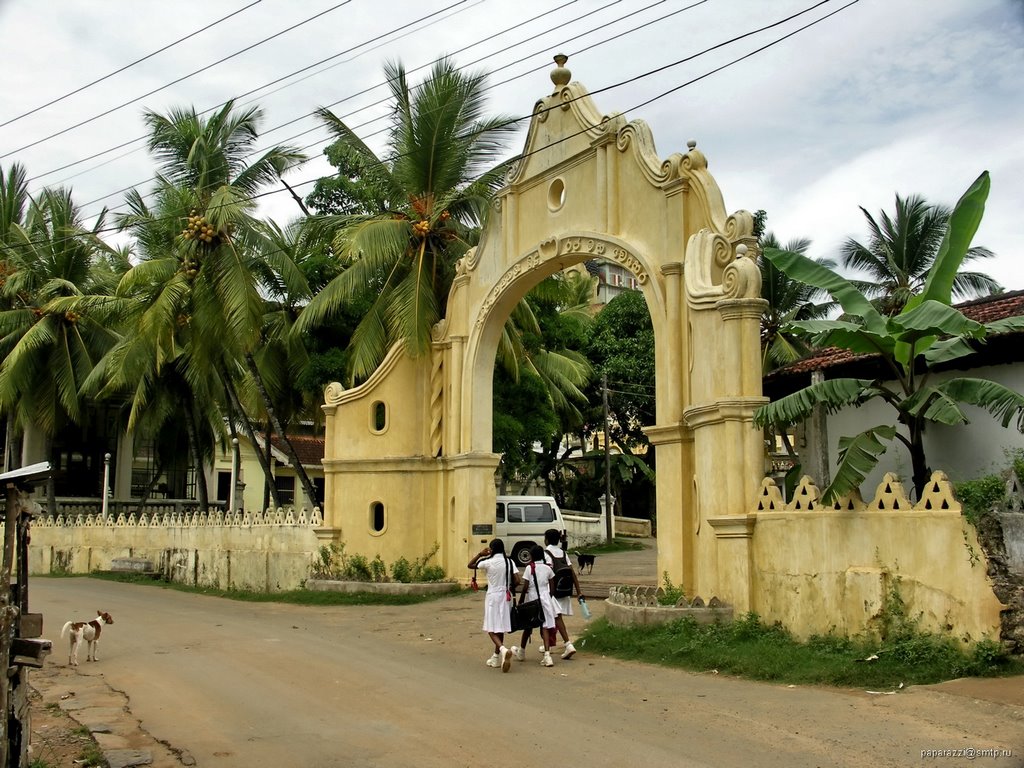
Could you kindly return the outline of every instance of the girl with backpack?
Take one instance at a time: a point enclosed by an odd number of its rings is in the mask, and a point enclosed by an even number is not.
[[[524,600],[529,601],[540,598],[544,619],[540,632],[542,645],[540,649],[543,654],[541,664],[546,667],[552,667],[554,663],[548,650],[555,641],[557,608],[551,593],[551,583],[554,578],[554,570],[544,562],[544,550],[536,544],[530,550],[532,561],[525,569],[522,577],[527,589]],[[510,656],[514,654],[520,660],[524,660],[526,654],[522,649],[513,645]],[[523,634],[523,646],[528,642],[531,630],[527,629]]]
[[[506,556],[504,542],[498,537],[469,561],[468,568],[475,570],[483,570],[487,578],[487,590],[485,595],[483,629],[487,633],[494,647],[494,652],[485,664],[490,667],[500,667],[503,672],[508,672],[511,665],[512,651],[504,646],[504,634],[511,631],[510,610],[514,593],[519,582],[519,572],[514,562]]]
[[[583,600],[582,591],[576,574],[570,562],[562,536],[557,529],[548,529],[545,533],[544,561],[553,569],[555,575],[551,589],[556,610],[556,628],[564,643],[562,659],[571,659],[577,651],[570,640],[563,616],[573,615],[572,600],[574,590],[578,600]],[[553,642],[546,645],[549,651]]]

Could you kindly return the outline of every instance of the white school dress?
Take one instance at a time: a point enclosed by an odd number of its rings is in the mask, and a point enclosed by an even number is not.
[[[528,586],[525,600],[529,601],[537,598],[537,588],[534,583],[532,569],[536,569],[537,584],[540,589],[540,598],[544,614],[544,620],[543,629],[554,629],[557,608],[554,599],[550,593],[550,583],[554,577],[554,570],[544,562],[536,562],[524,567],[522,578]]]
[[[573,610],[572,606],[573,600],[572,595],[564,597],[552,597],[558,615],[569,616],[573,615]],[[551,557],[564,558],[571,568],[567,555],[558,545],[546,545],[545,550],[544,559],[546,564],[553,568],[554,562]]]
[[[477,563],[477,568],[485,573],[487,580],[487,590],[485,596],[483,628],[484,632],[506,633],[511,631],[510,614],[511,602],[508,598],[513,590],[514,574],[518,573],[518,569],[514,562],[502,554],[494,554]]]

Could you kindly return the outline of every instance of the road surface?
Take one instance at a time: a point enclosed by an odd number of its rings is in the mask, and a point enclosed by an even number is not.
[[[44,612],[45,636],[55,641],[49,664],[66,665],[68,652],[57,636],[64,620],[90,618],[98,608],[112,613],[116,623],[103,631],[98,663],[81,663],[77,675],[102,675],[108,685],[127,694],[131,713],[151,735],[191,757],[200,768],[271,766],[311,768],[517,766],[533,762],[599,768],[603,766],[793,768],[804,766],[1024,766],[1024,709],[916,686],[893,695],[759,683],[618,661],[588,654],[585,645],[573,660],[542,669],[536,648],[507,674],[484,666],[490,645],[479,629],[482,613],[481,593],[408,607],[316,607],[245,603],[143,586],[88,579],[39,579],[31,581],[31,610]],[[993,749],[998,756],[930,757],[926,750]],[[582,629],[582,619],[574,616],[570,630]]]

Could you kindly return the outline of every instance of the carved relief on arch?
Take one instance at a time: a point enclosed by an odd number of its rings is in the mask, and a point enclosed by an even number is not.
[[[477,330],[483,326],[494,305],[513,282],[523,275],[539,268],[542,264],[559,257],[569,256],[576,260],[591,258],[602,258],[616,262],[634,274],[639,285],[646,285],[650,279],[649,273],[638,258],[619,243],[609,241],[597,236],[583,235],[574,235],[565,237],[552,237],[542,241],[536,248],[511,266],[490,290],[480,307],[475,324]]]

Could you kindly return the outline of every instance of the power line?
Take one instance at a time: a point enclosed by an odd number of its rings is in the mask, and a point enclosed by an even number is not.
[[[0,155],[0,160],[13,154],[38,145],[69,132],[130,105],[225,62],[321,17],[349,3],[353,0],[342,0],[344,1],[291,26],[205,66],[148,92],[54,133],[25,145],[19,148]]]
[[[861,0],[850,0],[846,4],[808,23],[722,65],[660,93],[628,108],[624,112],[632,112],[739,63],[780,43],[836,15],[856,4]],[[589,97],[595,94],[610,90],[660,72],[736,41],[783,24],[832,1],[821,1],[785,18],[710,47],[700,52],[627,79],[595,90],[574,99]],[[511,160],[518,161],[544,151],[587,132],[590,128],[584,128],[526,153],[520,154]],[[287,191],[283,189],[274,189],[248,196],[244,201],[251,202]],[[121,230],[117,225],[92,229],[89,234],[95,235]],[[534,117],[532,113],[509,120],[506,125]],[[297,187],[315,183],[317,178],[291,185]],[[560,102],[557,106],[547,107],[546,111],[563,108],[566,102]],[[21,247],[38,243],[32,243],[8,245],[7,247]],[[178,216],[168,216],[155,221],[178,219]],[[63,239],[73,239],[73,235]],[[238,199],[231,204],[238,204]]]
[[[262,2],[264,0],[255,0],[248,5],[201,27],[170,43],[103,76],[15,117],[11,118],[0,124],[0,128],[4,127],[62,101],[114,76],[119,74],[175,46],[200,34],[233,17],[238,15]]]
[[[414,21],[402,24],[382,34],[308,65],[239,95],[231,100],[236,100],[251,95],[300,73],[343,55],[357,50],[362,47],[391,35],[400,30],[408,28],[425,20],[431,21],[419,29],[424,29],[448,17],[439,17],[438,15],[467,2],[469,0],[460,0],[438,11],[424,16]],[[39,174],[29,178],[28,181],[34,181],[62,170],[67,169],[130,145],[144,141],[148,138],[143,135],[80,159]],[[137,151],[142,148],[137,148],[97,165],[74,174],[54,183],[61,184],[124,157]],[[223,107],[229,102],[225,101],[196,113],[199,116]],[[299,80],[284,86],[270,93],[274,93],[292,86],[321,72],[317,72]],[[133,185],[106,195],[97,200],[101,200],[139,185]],[[394,38],[397,40],[420,30],[414,30]],[[97,201],[93,200],[83,205],[89,205]],[[476,5],[487,0],[477,0]],[[375,46],[366,50],[374,50]],[[320,71],[326,71],[331,66]]]
[[[560,10],[577,1],[572,0],[557,8],[550,10],[481,39],[450,54],[455,55],[470,49],[519,27],[533,22],[555,11]],[[575,38],[591,34],[638,13],[667,2],[667,0],[658,0],[636,11],[632,11],[574,37],[555,45],[561,45]],[[698,2],[595,44],[580,50],[585,51],[591,48],[615,39],[704,3],[709,0],[698,0]],[[532,36],[457,67],[460,71],[532,40],[536,37]],[[135,188],[139,185],[156,179],[150,178],[109,193],[82,204],[83,208]],[[325,109],[372,91],[387,84],[385,80],[327,105]],[[622,0],[613,0],[600,8],[589,11],[565,23],[572,24],[622,2]],[[314,111],[262,131],[261,138],[274,131],[303,119],[315,116]],[[513,81],[545,67],[546,63],[483,89],[486,91]],[[338,118],[345,119],[378,105],[386,103],[390,97],[386,97],[377,101],[359,108]],[[522,62],[540,53],[536,51],[488,72],[491,75]],[[284,139],[283,142],[287,142],[323,128],[318,125]],[[440,58],[409,70],[409,74],[425,69],[442,60]],[[378,117],[353,126],[353,130],[365,127],[382,119]],[[318,145],[323,140],[319,140],[298,149],[301,152]],[[266,148],[252,150],[247,157],[265,152]],[[365,139],[384,132],[388,129],[384,128],[367,135]],[[143,197],[153,196],[151,191]]]

